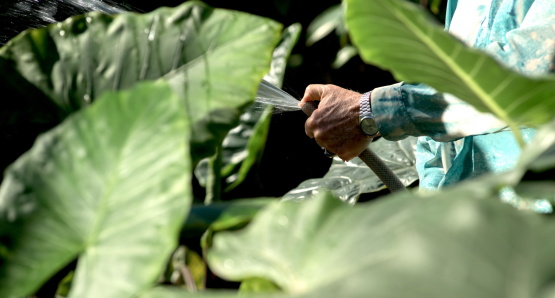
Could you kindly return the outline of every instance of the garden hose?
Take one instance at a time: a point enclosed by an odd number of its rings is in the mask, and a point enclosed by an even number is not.
[[[389,168],[374,152],[367,148],[358,156],[378,177],[391,192],[401,191],[406,189],[402,182],[398,178]],[[301,108],[304,113],[310,117],[313,112],[318,106],[318,101],[313,101],[311,102],[306,102]]]

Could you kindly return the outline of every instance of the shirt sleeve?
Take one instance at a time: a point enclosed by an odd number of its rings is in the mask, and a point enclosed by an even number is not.
[[[455,140],[466,136],[492,133],[505,129],[506,124],[490,114],[479,112],[467,103],[449,94],[442,94],[430,87],[422,84],[407,84],[403,82],[375,89],[372,93],[371,104],[381,135],[388,140],[399,140],[409,136],[428,136],[437,141],[445,142]],[[498,10],[496,15],[489,20],[491,28],[479,33],[476,42],[476,46],[483,49],[507,67],[529,76],[536,76],[543,75],[553,70],[553,65],[555,46],[555,0],[537,0],[528,8],[515,9],[523,16],[517,23],[514,17],[508,16],[515,11]]]
[[[452,141],[470,135],[490,133],[504,129],[507,125],[490,114],[480,112],[465,102],[451,95],[438,93],[435,89],[423,84],[406,84],[402,82],[392,85],[373,89],[371,101],[372,109],[381,135],[388,140],[399,140],[411,136],[428,136],[437,141]]]

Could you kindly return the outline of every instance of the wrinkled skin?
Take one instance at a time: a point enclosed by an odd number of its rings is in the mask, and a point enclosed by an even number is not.
[[[359,126],[360,97],[360,93],[349,90],[333,85],[326,85],[314,84],[307,87],[299,106],[311,101],[320,101],[319,106],[308,119],[305,124],[305,131],[308,136],[315,139],[320,146],[325,148],[330,152],[337,154],[342,160],[347,161],[357,157],[371,142],[372,138],[363,134]]]

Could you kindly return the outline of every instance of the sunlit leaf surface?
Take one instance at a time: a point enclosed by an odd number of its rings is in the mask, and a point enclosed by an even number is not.
[[[0,297],[24,296],[30,294],[60,268],[77,257],[78,265],[70,293],[71,297],[116,297],[131,296],[155,281],[170,253],[176,245],[178,232],[191,201],[191,190],[189,186],[191,169],[188,146],[190,127],[184,115],[180,98],[164,83],[141,85],[127,92],[105,94],[95,105],[69,118],[62,124],[39,138],[33,148],[9,168],[0,190],[0,232],[7,254],[2,256],[0,274]]]
[[[68,115],[112,90],[133,88],[138,81],[164,78],[151,88],[144,87],[120,94],[110,93],[99,108],[94,106],[45,135],[34,148],[13,166],[2,186],[0,207],[2,216],[0,255],[3,259],[0,296],[28,296],[53,274],[72,260],[79,257],[78,267],[70,294],[75,297],[115,297],[130,296],[154,283],[177,239],[177,230],[183,222],[190,199],[191,183],[189,156],[195,162],[208,155],[238,121],[243,108],[254,100],[258,84],[269,68],[272,51],[279,39],[280,25],[274,21],[243,13],[209,8],[203,4],[192,1],[172,9],[163,8],[146,15],[130,14],[111,16],[95,13],[74,17],[63,23],[25,32],[0,50],[2,87],[18,92],[17,101],[3,96],[2,115],[10,115],[3,124],[1,137],[15,145],[22,140],[32,143],[37,134],[57,124]],[[165,124],[167,114],[177,118],[179,125]],[[24,151],[20,148],[7,161],[16,157]]]
[[[407,193],[381,200],[350,206],[325,193],[312,200],[301,202],[278,202],[261,212],[246,229],[238,232],[221,232],[214,237],[213,249],[208,255],[209,263],[216,273],[229,280],[242,280],[254,277],[269,279],[274,282],[289,295],[307,297],[531,297],[547,288],[554,258],[547,248],[553,246],[553,240],[547,240],[554,227],[553,223],[537,214],[520,212],[492,197],[493,187],[476,188],[472,183],[422,199]]]
[[[555,80],[551,78],[529,79],[507,69],[483,52],[469,48],[448,33],[417,5],[403,0],[347,0],[347,22],[354,44],[358,47],[363,60],[392,71],[396,78],[403,81],[425,83],[442,92],[450,93],[470,103],[478,109],[492,113],[515,128],[519,124],[536,125],[550,121],[555,113],[555,102],[552,97],[555,92]]]
[[[220,9],[214,9],[196,1],[189,1],[175,8],[161,8],[147,14],[126,13],[112,16],[94,12],[70,18],[62,23],[52,24],[45,28],[25,31],[0,49],[0,85],[7,94],[15,92],[17,101],[8,96],[2,97],[0,117],[10,120],[0,123],[0,143],[11,143],[9,154],[3,155],[1,160],[3,168],[28,149],[37,135],[56,125],[69,114],[90,103],[104,92],[129,88],[139,81],[166,77],[187,101],[188,116],[193,123],[206,118],[208,113],[216,109],[243,106],[254,99],[257,83],[267,73],[273,49],[279,40],[281,25],[271,20],[240,12]],[[213,115],[214,123],[232,113],[221,110]],[[209,156],[214,146],[210,145],[199,149],[197,153]],[[201,143],[205,140],[195,132],[193,143]],[[227,117],[237,118],[238,114]]]
[[[236,186],[245,180],[248,173],[260,158],[265,148],[265,143],[268,133],[272,114],[270,110],[265,111],[269,106],[264,103],[255,102],[241,115],[239,125],[235,127],[228,133],[223,141],[221,153],[221,178],[222,188],[229,190]],[[278,87],[282,85],[283,78],[289,56],[301,33],[301,29],[300,24],[294,24],[284,29],[280,42],[273,52],[270,70],[264,77],[265,80]],[[202,186],[206,185],[208,180],[210,160],[204,158],[195,169],[195,174]]]
[[[324,177],[306,180],[283,196],[283,200],[301,200],[310,198],[316,194],[325,191],[330,191],[336,196],[342,200],[351,203],[355,203],[361,194],[375,192],[379,191],[386,188],[383,183],[362,160],[356,158],[346,163],[336,158],[328,171]],[[406,187],[419,179],[415,166],[415,156],[416,138],[410,137],[400,141],[393,142],[382,139],[372,143],[369,148],[376,153],[401,181]]]
[[[334,5],[329,8],[325,11],[319,15],[311,22],[307,28],[307,37],[306,44],[309,46],[322,39],[335,30],[345,25],[344,24],[343,7],[340,5]]]

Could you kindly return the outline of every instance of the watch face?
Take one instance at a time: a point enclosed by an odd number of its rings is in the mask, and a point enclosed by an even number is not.
[[[378,128],[373,118],[365,118],[361,120],[360,125],[361,128],[363,132],[367,135],[372,136],[378,133]]]

